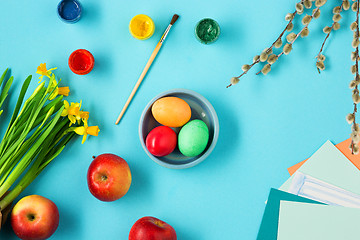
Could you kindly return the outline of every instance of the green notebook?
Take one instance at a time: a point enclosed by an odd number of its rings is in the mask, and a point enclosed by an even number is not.
[[[338,240],[360,240],[360,234],[359,221],[360,217],[360,209],[356,208],[348,208],[340,206],[334,206],[285,201],[281,201],[279,217],[278,236],[278,240]]]
[[[277,240],[278,229],[279,219],[280,203],[282,200],[296,202],[312,203],[319,204],[324,204],[319,202],[285,192],[272,188],[269,195],[267,203],[262,220],[258,234],[257,240]]]

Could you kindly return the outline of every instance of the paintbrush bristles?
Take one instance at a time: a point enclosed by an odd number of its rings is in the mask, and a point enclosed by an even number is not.
[[[174,14],[172,19],[170,23],[172,25],[178,20],[179,16],[180,15]]]

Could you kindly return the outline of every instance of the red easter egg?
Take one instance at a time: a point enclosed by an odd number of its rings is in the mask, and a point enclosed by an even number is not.
[[[175,132],[170,128],[166,126],[160,126],[155,128],[147,135],[146,140],[146,146],[150,153],[156,156],[160,157],[165,156],[171,153],[175,148],[177,144],[177,136]]]

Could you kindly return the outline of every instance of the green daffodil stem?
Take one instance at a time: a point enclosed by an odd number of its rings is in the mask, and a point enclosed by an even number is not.
[[[22,191],[21,187],[19,184],[17,187],[13,189],[10,193],[3,198],[0,203],[0,212],[3,208],[4,209],[19,195]]]
[[[2,154],[11,154],[13,151],[17,151],[21,145],[25,138],[33,128],[43,107],[48,99],[50,95],[54,90],[50,90],[49,86],[45,90],[44,84],[40,84],[41,88],[37,88],[28,100],[26,100],[24,106],[19,114],[19,116],[15,119],[13,124],[6,133],[4,138],[0,146],[0,166],[4,159],[8,159]],[[12,138],[12,134],[16,131],[14,127],[19,125],[18,122],[22,113],[30,110],[30,115],[24,123],[25,127],[21,134],[11,146],[12,147],[10,153],[7,148],[10,146],[10,142]],[[29,106],[28,110],[24,112],[25,106]],[[24,113],[25,116],[28,113]]]
[[[42,149],[42,154],[40,153],[30,168],[23,177],[18,183],[5,198],[0,201],[0,209],[4,209],[33,181],[51,161],[57,157],[62,151],[65,147],[68,142],[76,135],[72,132],[67,134],[63,138],[59,139],[55,138],[52,144],[47,144]],[[65,121],[67,125],[69,121]],[[48,146],[50,145],[53,147]]]
[[[59,110],[63,105],[62,101],[63,97],[59,96],[52,101],[43,108],[40,112],[39,116],[36,120],[31,130],[31,131],[41,123],[44,119],[48,113],[51,108],[54,108],[54,112],[58,112]],[[19,138],[25,127],[25,122],[28,120],[29,114],[24,114],[18,123],[19,125],[11,136],[8,137],[8,142],[10,142],[9,145],[11,145],[15,140]],[[3,150],[6,151],[6,149]]]
[[[61,153],[72,138],[77,135],[74,129],[83,128],[99,128],[95,126],[88,127],[87,122],[89,116],[88,112],[80,110],[82,102],[69,104],[61,95],[68,95],[69,90],[65,91],[60,89],[56,80],[55,75],[50,72],[55,69],[46,70],[46,64],[41,64],[37,70],[43,76],[51,75],[50,79],[47,85],[43,82],[38,85],[29,98],[24,101],[32,76],[30,76],[24,81],[10,121],[0,144],[0,212],[11,204],[15,199],[45,168],[54,159]],[[13,78],[10,77],[0,92],[0,108],[3,103],[8,94]],[[0,78],[0,87],[5,79],[8,71],[7,69]],[[97,132],[92,134],[89,135],[97,136]],[[0,115],[3,111],[0,109]]]
[[[37,129],[30,138],[25,141],[21,146],[19,150],[14,153],[13,155],[9,156],[3,165],[1,166],[0,171],[0,187],[9,174],[9,170],[13,169],[18,162],[19,162],[21,158],[35,141],[39,136],[43,130],[43,126],[53,113],[55,107],[51,107],[50,109],[43,120],[43,122]],[[45,127],[46,129],[46,127],[51,124],[49,122]]]
[[[29,76],[24,82],[21,89],[13,114],[8,126],[8,127],[0,144],[0,153],[2,153],[4,146],[4,145],[6,142],[7,137],[12,128],[13,128],[14,124],[13,124],[16,120],[18,118],[18,114],[29,85],[31,81],[32,76]]]
[[[11,86],[13,81],[13,77],[10,77],[7,81],[1,92],[0,97],[0,108],[1,108],[8,94],[8,92]],[[8,72],[8,69],[6,69],[0,78],[0,85],[1,87],[3,83]],[[2,109],[0,114],[1,116],[2,111]]]
[[[50,158],[44,158],[44,159],[41,164],[39,168],[38,169],[38,173],[36,174],[39,174],[52,160],[61,153],[62,150],[64,149],[68,142],[70,142],[71,139],[77,135],[73,132],[69,133],[67,133],[64,138],[63,137],[57,146],[57,148],[52,148],[50,154],[54,157]]]
[[[38,137],[39,137],[43,130],[39,127],[26,142],[24,142],[19,150],[14,154],[8,157],[8,162],[7,160],[0,169],[0,186],[1,186],[10,173],[10,172],[16,165],[24,155],[34,143]],[[67,125],[70,122],[66,119],[61,121],[63,122],[58,124],[54,130],[55,133],[61,128]],[[49,122],[44,128],[46,129],[51,123]]]
[[[5,76],[6,76],[9,69],[7,68],[3,73],[1,77],[0,78],[0,84],[1,86],[3,82],[5,78]]]
[[[2,151],[0,155],[0,165],[2,165],[8,158],[8,157],[19,149],[27,136],[31,130],[34,122],[37,116],[37,112],[38,110],[37,108],[40,101],[40,96],[39,96],[35,99],[32,109],[29,109],[31,112],[27,122],[24,124],[25,126],[24,130],[23,130],[20,135],[17,139],[16,138],[14,143],[10,145],[9,139],[11,138],[11,134],[8,135],[8,138],[5,138],[2,142]],[[16,121],[14,121],[15,125]]]
[[[41,146],[52,131],[59,119],[63,108],[55,115],[55,117],[51,120],[51,124],[45,130],[34,144],[26,153],[19,163],[16,166],[5,181],[0,187],[0,196],[2,196],[20,176],[23,172],[30,164],[33,158],[40,152]]]

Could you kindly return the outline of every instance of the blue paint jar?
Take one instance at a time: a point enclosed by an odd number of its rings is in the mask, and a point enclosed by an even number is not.
[[[77,22],[80,18],[81,17],[82,9],[80,2],[79,2],[76,0],[63,0],[58,4],[57,11],[58,11],[58,15],[62,21],[69,23],[73,23]]]

